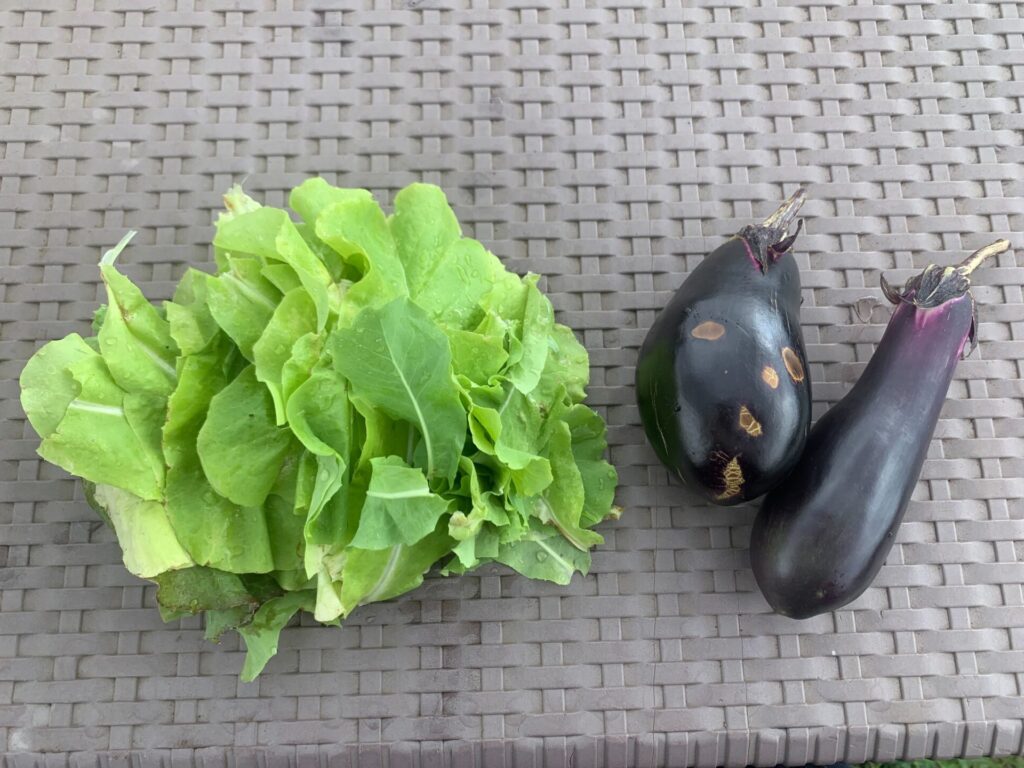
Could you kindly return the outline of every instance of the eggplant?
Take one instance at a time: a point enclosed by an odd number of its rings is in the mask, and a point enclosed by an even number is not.
[[[942,268],[932,264],[897,291],[882,279],[883,293],[896,305],[883,336],[865,370],[850,392],[815,423],[799,463],[785,481],[766,496],[752,529],[751,561],[756,581],[772,609],[798,620],[833,610],[855,600],[870,585],[886,559],[920,473],[958,360],[976,345],[977,310],[970,289],[970,273],[987,258],[1010,248],[1003,239],[974,253],[958,266]]]
[[[686,485],[717,505],[735,505],[758,497],[780,482],[798,460],[809,430],[811,406],[811,391],[799,318],[801,296],[799,272],[791,250],[802,225],[789,232],[805,196],[800,189],[760,224],[745,227],[716,249],[697,266],[658,315],[642,345],[636,366],[636,395],[644,431],[660,461]]]

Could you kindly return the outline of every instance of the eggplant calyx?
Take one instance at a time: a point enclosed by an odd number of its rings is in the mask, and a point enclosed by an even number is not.
[[[967,294],[970,298],[972,311],[972,322],[963,356],[968,356],[976,345],[977,311],[976,304],[970,292],[970,274],[987,259],[1009,250],[1010,244],[1008,240],[998,240],[974,252],[957,266],[942,267],[932,264],[926,267],[920,274],[909,279],[901,290],[897,290],[890,285],[883,274],[880,279],[881,289],[886,298],[893,304],[904,302],[923,309],[934,308]]]
[[[966,342],[961,352],[961,359],[968,358],[977,346],[977,336],[978,316],[977,305],[972,294],[969,294],[971,305],[971,310],[972,316],[971,323]]]
[[[773,261],[791,249],[802,230],[803,226],[803,219],[797,221],[796,231],[775,244],[767,246],[773,255]]]
[[[959,272],[957,268],[929,265],[921,274],[909,279],[901,290],[895,289],[882,275],[880,279],[882,292],[890,302],[897,305],[902,302],[923,309],[935,308],[949,301],[966,295],[971,303],[972,318],[967,340],[961,356],[966,359],[976,346],[976,330],[978,322],[977,309],[973,296],[970,292],[970,281],[966,275]]]
[[[797,222],[796,230],[791,234],[790,228],[805,200],[805,192],[801,187],[782,203],[779,208],[759,224],[746,226],[736,234],[746,242],[752,257],[762,273],[781,256],[791,249],[802,228],[802,221]]]
[[[881,277],[881,289],[888,300],[895,304],[904,301],[922,308],[932,308],[965,294],[970,288],[970,276],[976,268],[989,258],[1007,251],[1010,246],[1009,240],[1001,239],[977,250],[955,267],[942,267],[932,264],[926,267],[923,272],[907,281],[901,291],[894,289],[885,278],[884,273]]]

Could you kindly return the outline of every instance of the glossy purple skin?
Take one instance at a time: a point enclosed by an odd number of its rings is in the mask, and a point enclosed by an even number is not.
[[[643,342],[636,369],[636,398],[647,439],[663,464],[691,489],[717,505],[730,506],[758,498],[781,481],[798,460],[810,427],[811,387],[799,319],[801,296],[799,269],[790,251],[776,256],[763,273],[746,240],[738,235],[719,246],[694,269],[659,315]],[[729,488],[725,480],[733,461],[742,475],[742,482]],[[710,326],[720,328],[721,335],[711,340],[699,336],[698,328]],[[796,364],[796,377],[787,370],[784,349]],[[744,418],[756,419],[756,428],[744,429]],[[765,382],[766,367],[772,371],[774,385]]]
[[[751,558],[756,581],[775,612],[800,619],[831,611],[856,599],[871,583],[886,559],[917,481],[953,375],[972,327],[972,300],[968,293],[929,310],[903,302],[896,307],[883,337],[859,381],[846,396],[813,426],[801,459],[786,480],[766,497],[752,531]]]

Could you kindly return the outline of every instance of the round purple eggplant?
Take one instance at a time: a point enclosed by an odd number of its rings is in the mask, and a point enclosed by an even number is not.
[[[831,611],[856,599],[870,584],[886,559],[918,478],[958,360],[974,346],[977,320],[974,300],[970,290],[970,274],[985,258],[1006,251],[1010,244],[1003,239],[978,251],[955,268],[931,265],[897,292],[882,279],[883,292],[896,306],[881,341],[859,380],[847,395],[814,425],[799,463],[782,484],[767,495],[755,521],[751,542],[752,569],[762,592],[776,613],[800,619]]]
[[[810,419],[811,392],[799,319],[801,296],[799,272],[791,251],[800,227],[789,233],[804,198],[800,189],[759,225],[748,226],[717,248],[696,267],[655,320],[641,348],[636,368],[636,392],[642,422],[648,439],[660,460],[686,485],[718,505],[734,505],[758,497],[780,482],[796,463],[806,440]]]

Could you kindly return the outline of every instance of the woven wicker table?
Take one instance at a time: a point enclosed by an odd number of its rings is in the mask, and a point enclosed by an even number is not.
[[[631,388],[636,351],[658,308],[711,247],[802,184],[810,191],[798,253],[806,292],[802,315],[818,416],[842,395],[862,369],[889,315],[877,286],[882,269],[899,282],[931,260],[947,264],[1000,235],[1020,245],[1024,221],[1024,7],[1014,2],[959,3],[727,2],[380,0],[6,0],[0,19],[0,664],[0,766],[201,766],[259,765],[494,766],[745,765],[1019,752],[1024,714],[1024,268],[1013,250],[977,276],[981,347],[960,366],[898,543],[872,589],[846,609],[801,624],[771,614],[754,586],[746,552],[753,508],[708,509],[669,481],[643,440]],[[397,188],[418,179],[443,185],[466,228],[515,270],[540,272],[561,320],[575,327],[592,354],[590,401],[607,415],[624,516],[608,526],[591,575],[561,589],[492,567],[459,579],[433,578],[407,598],[359,610],[341,630],[305,624],[284,631],[280,652],[256,684],[239,683],[239,642],[206,643],[197,619],[161,625],[150,587],[125,572],[116,542],[84,503],[80,486],[35,456],[37,441],[19,409],[17,375],[40,342],[84,329],[102,297],[95,262],[130,227],[140,232],[123,265],[152,298],[166,298],[186,264],[206,264],[218,196],[236,180],[269,204],[284,205],[287,190],[314,173],[342,185],[370,187],[388,205]]]

